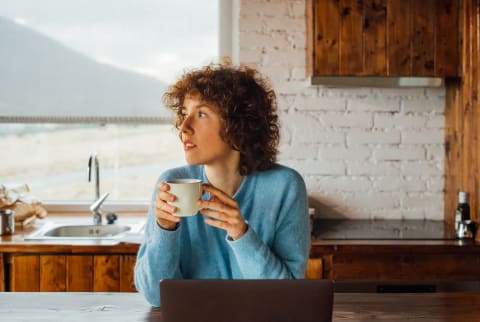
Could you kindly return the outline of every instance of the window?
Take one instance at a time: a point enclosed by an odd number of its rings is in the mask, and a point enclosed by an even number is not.
[[[219,2],[208,0],[165,1],[161,0],[0,0],[0,113],[0,145],[3,150],[0,171],[0,184],[28,184],[35,195],[44,201],[91,201],[94,197],[94,185],[88,182],[88,159],[91,153],[97,153],[100,163],[100,192],[110,192],[109,200],[126,201],[149,200],[157,177],[164,169],[184,163],[178,136],[172,124],[172,114],[162,106],[162,96],[167,86],[187,69],[204,65],[217,60],[219,49]]]

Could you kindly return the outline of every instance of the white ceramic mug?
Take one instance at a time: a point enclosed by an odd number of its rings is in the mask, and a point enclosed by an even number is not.
[[[176,179],[167,181],[167,184],[169,184],[170,188],[169,192],[177,197],[174,202],[167,202],[177,208],[175,215],[179,217],[183,217],[196,215],[198,211],[197,203],[201,196],[201,180],[195,179]]]

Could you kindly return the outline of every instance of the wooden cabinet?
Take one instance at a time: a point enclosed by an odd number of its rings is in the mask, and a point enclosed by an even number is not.
[[[353,280],[364,281],[368,280],[389,281],[465,281],[480,280],[480,245],[460,245],[454,241],[434,244],[427,242],[415,245],[403,244],[392,244],[368,242],[362,245],[354,241],[350,244],[345,242],[334,245],[332,241],[329,245],[320,245],[312,247],[312,257],[321,260],[322,264],[320,277],[339,281],[346,280]]]
[[[434,76],[443,77],[458,76],[459,56],[459,20],[460,0],[311,0],[312,13],[311,18],[314,22],[310,25],[313,30],[311,47],[313,52],[313,76]]]
[[[478,269],[480,262],[480,256],[472,256],[433,254],[418,256],[411,254],[397,254],[373,256],[368,256],[351,254],[349,255],[331,255],[325,257],[325,264],[324,277],[336,280],[385,280],[389,281],[394,280],[404,281],[413,280],[478,280],[480,276]]]
[[[77,292],[93,291],[98,292],[136,292],[133,280],[133,274],[136,255],[102,254],[55,254],[7,254],[7,265],[9,273],[8,282],[10,291],[17,291],[26,292],[35,291],[56,292],[60,291]]]
[[[6,290],[5,287],[5,279],[4,258],[4,254],[0,253],[0,292],[4,292]]]
[[[305,278],[310,279],[320,279],[324,278],[323,273],[323,262],[321,258],[310,258],[307,263],[307,266]]]

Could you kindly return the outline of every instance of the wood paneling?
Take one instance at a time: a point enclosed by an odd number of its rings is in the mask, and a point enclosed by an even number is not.
[[[68,291],[73,292],[82,292],[93,291],[93,256],[87,255],[72,255],[67,257],[67,287]]]
[[[314,13],[306,15],[313,17],[314,35],[312,35],[314,46],[308,46],[314,48],[313,59],[315,75],[324,76],[458,76],[459,38],[458,34],[459,0],[325,0],[314,0],[312,6]]]
[[[436,0],[424,0],[420,1],[411,1],[412,37],[412,72],[420,76],[433,76],[435,73],[435,30],[436,12],[430,9],[435,7]]]
[[[404,76],[411,75],[411,27],[411,23],[410,6],[411,0],[397,1],[399,0],[388,0],[387,21],[387,25],[388,35],[387,40],[388,62],[388,75]]]
[[[454,76],[458,75],[459,55],[459,32],[451,32],[454,31],[459,31],[459,0],[435,0],[437,13],[436,26],[436,48],[435,52],[436,68],[436,75]],[[472,0],[467,0],[463,2],[466,3]]]
[[[5,269],[4,271],[5,265],[4,254],[0,253],[0,292],[4,292],[6,290],[5,283]]]
[[[363,73],[369,75],[386,74],[387,70],[386,59],[386,0],[365,0],[364,15],[365,16],[363,24],[364,32],[364,49],[363,47],[364,58]]]
[[[341,15],[340,26],[340,45],[339,49],[340,59],[340,73],[343,75],[354,75],[363,73],[363,2],[355,0],[341,0],[340,11]]]
[[[480,255],[465,256],[464,254],[448,254],[444,255],[440,254],[436,254],[417,256],[409,254],[401,255],[386,255],[376,256],[373,258],[362,255],[348,254],[350,255],[337,255],[333,257],[333,271],[331,278],[338,280],[480,280],[480,272],[478,268],[480,265]]]
[[[327,0],[323,1],[314,1],[315,31],[315,50],[314,59],[315,69],[314,67],[315,74],[324,75],[337,75],[339,72],[339,35],[340,25],[339,0]]]
[[[134,270],[136,255],[74,255],[56,254],[34,255],[19,255],[15,254],[11,256],[11,274],[10,279],[11,291],[44,291],[49,292],[53,291],[60,292],[64,291],[73,292],[84,292],[88,291],[107,292],[136,292],[133,280]]]
[[[444,200],[445,220],[452,223],[459,190],[470,192],[470,206],[473,219],[479,219],[480,181],[480,145],[479,141],[480,131],[480,107],[478,96],[480,90],[479,71],[480,54],[479,49],[480,27],[480,0],[464,0],[461,7],[460,26],[462,38],[460,42],[461,46],[460,65],[462,78],[461,82],[451,82],[447,84],[446,97],[446,118],[445,131],[446,135],[445,142],[446,146],[445,169],[445,196]],[[446,11],[450,10],[444,0],[439,2]]]
[[[40,284],[39,289],[43,292],[57,292],[66,291],[66,261],[65,256],[57,255],[45,255],[39,257],[40,269]]]
[[[94,291],[99,292],[108,292],[112,291],[114,292],[120,290],[120,256],[108,255],[106,256],[94,256],[94,276],[93,283]]]
[[[136,259],[136,255],[125,255],[121,257],[120,274],[120,292],[137,292],[134,284],[134,270]]]
[[[39,256],[31,255],[16,255],[12,256],[11,275],[11,291],[22,292],[36,292],[40,290],[40,277]]]
[[[322,279],[323,277],[323,270],[322,259],[320,258],[310,258],[307,263],[307,266],[305,278],[310,279]]]

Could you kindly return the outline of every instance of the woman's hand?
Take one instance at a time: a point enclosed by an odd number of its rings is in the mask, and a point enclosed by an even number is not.
[[[202,187],[203,193],[208,192],[210,193],[210,200],[198,200],[199,212],[211,218],[206,218],[205,221],[208,225],[226,230],[227,234],[234,240],[236,240],[243,236],[248,227],[241,214],[237,202],[224,192],[208,184],[203,184]]]
[[[168,201],[172,202],[176,200],[176,197],[168,192],[170,187],[167,183],[163,182],[158,184],[159,191],[154,202],[154,210],[156,218],[157,223],[160,227],[168,230],[172,230],[176,228],[177,224],[180,222],[181,218],[173,215],[173,214],[176,209],[176,207],[169,204],[166,202]]]

